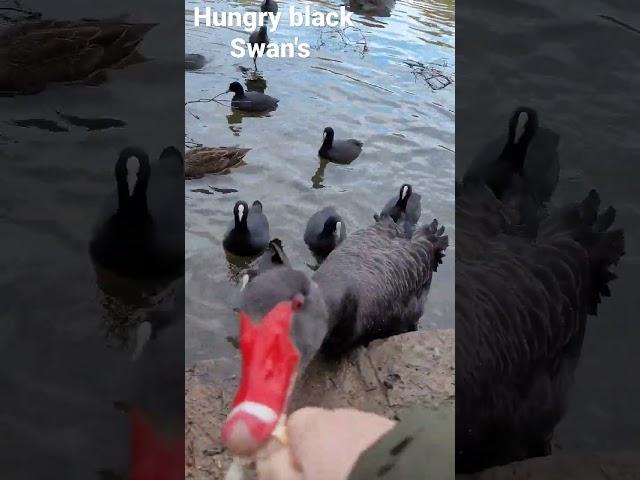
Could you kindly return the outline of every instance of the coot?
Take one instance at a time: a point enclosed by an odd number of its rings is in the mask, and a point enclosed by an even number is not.
[[[249,112],[264,112],[271,111],[277,108],[279,100],[263,93],[251,91],[245,91],[239,82],[234,82],[229,85],[229,91],[234,93],[231,103],[231,107],[238,110]]]
[[[340,164],[348,164],[357,158],[360,154],[362,150],[363,144],[361,141],[355,139],[339,140],[334,140],[334,130],[330,127],[326,127],[324,130],[324,137],[323,142],[319,151],[319,156]]]
[[[343,241],[346,235],[346,228],[344,222],[333,206],[327,206],[312,215],[307,224],[304,235],[304,241],[312,252],[321,257],[325,257],[335,249],[337,245]]]
[[[250,209],[245,201],[238,201],[234,207],[234,219],[231,223],[223,239],[223,246],[226,251],[235,255],[242,256],[252,256],[260,254],[267,246],[269,242],[269,224],[267,218],[264,214],[261,202],[255,201]]]

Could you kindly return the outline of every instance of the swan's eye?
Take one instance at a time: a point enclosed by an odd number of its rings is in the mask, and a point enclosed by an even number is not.
[[[294,312],[299,310],[303,308],[305,300],[304,296],[301,294],[296,294],[292,299],[292,309]]]

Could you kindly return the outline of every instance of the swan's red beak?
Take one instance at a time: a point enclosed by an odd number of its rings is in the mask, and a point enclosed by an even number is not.
[[[294,307],[293,302],[285,301],[275,306],[258,324],[254,324],[246,313],[240,311],[240,348],[242,356],[242,367],[240,384],[228,416],[222,428],[222,441],[233,455],[251,456],[268,440],[285,408],[299,361],[300,355],[290,336]]]
[[[130,480],[182,480],[184,476],[184,438],[169,438],[154,429],[153,425],[140,409],[134,408],[129,413],[129,418],[132,431],[131,440]]]

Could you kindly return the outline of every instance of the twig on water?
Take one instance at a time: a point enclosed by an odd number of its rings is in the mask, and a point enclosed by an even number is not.
[[[185,102],[185,106],[196,103],[210,103],[212,102],[217,103],[224,106],[229,106],[229,104],[222,103],[225,102],[229,102],[229,100],[217,100],[216,97],[212,97],[214,98],[205,99],[201,99],[193,100]]]
[[[199,103],[209,103],[213,102],[222,105],[226,107],[231,106],[222,102],[229,102],[229,100],[218,100],[217,97],[228,92],[224,92],[219,94],[212,98],[201,99],[193,100],[185,102],[185,107],[190,104]],[[200,121],[200,117],[193,113],[188,107],[184,109],[196,119]]]
[[[454,73],[446,74],[443,70],[450,68],[446,59],[442,59],[442,60],[426,63],[410,60],[403,61],[405,64],[409,66],[416,80],[421,79],[434,91],[443,89],[453,83],[454,83]]]
[[[362,29],[356,26],[348,26],[343,28],[337,27],[325,27],[321,29],[317,44],[313,47],[317,50],[327,45],[327,42],[334,38],[340,44],[340,48],[344,48],[348,47],[353,49],[363,57],[368,50],[367,38]],[[355,39],[350,34],[355,31]]]

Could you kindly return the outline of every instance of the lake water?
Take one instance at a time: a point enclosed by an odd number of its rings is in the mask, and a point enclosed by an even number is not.
[[[193,27],[193,6],[209,6],[215,11],[258,11],[260,2],[256,1],[185,3],[186,52],[203,54],[210,62],[199,72],[186,72],[185,100],[206,99],[226,90],[231,81],[266,87],[265,93],[281,99],[277,110],[266,116],[254,117],[231,113],[230,107],[214,103],[194,103],[186,106],[185,117],[187,145],[251,147],[245,161],[249,164],[223,176],[211,176],[185,183],[186,225],[186,346],[187,364],[198,359],[224,357],[235,352],[226,337],[237,334],[237,315],[232,311],[238,292],[238,267],[227,261],[221,243],[236,201],[261,201],[270,223],[271,237],[280,238],[293,265],[312,273],[308,265],[316,264],[302,239],[307,220],[319,207],[334,204],[344,219],[349,233],[371,224],[373,214],[408,181],[422,196],[422,221],[436,218],[447,227],[451,242],[445,262],[434,277],[421,327],[453,327],[454,249],[454,84],[435,90],[413,73],[412,62],[435,63],[449,79],[454,75],[454,2],[398,0],[388,16],[353,15],[357,29],[348,32],[346,40],[331,37],[331,32],[317,27],[289,27],[287,7],[311,5],[313,11],[338,11],[341,1],[306,2],[278,1],[280,11],[284,14],[277,31],[269,34],[272,42],[289,42],[296,37],[312,46],[310,58],[259,59],[255,73],[251,58],[233,59],[230,44],[235,37],[249,38],[241,29]],[[363,154],[350,165],[322,164],[317,155],[325,126],[333,126],[337,138],[356,138],[364,142]],[[237,193],[209,195],[192,191],[210,187],[237,189]],[[364,52],[362,37],[367,38]]]

